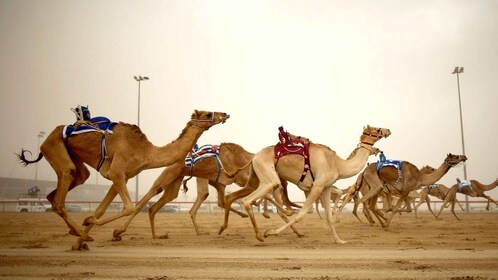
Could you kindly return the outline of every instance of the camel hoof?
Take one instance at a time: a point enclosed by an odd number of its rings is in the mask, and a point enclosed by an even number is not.
[[[335,241],[337,242],[335,243],[340,244],[346,244],[347,242],[348,241],[344,241],[339,239]]]
[[[264,238],[262,237],[260,233],[256,234],[256,237],[259,241],[264,242]]]
[[[73,251],[88,251],[89,249],[88,245],[85,243],[80,243],[73,245],[72,248]]]
[[[110,240],[113,241],[121,241],[122,239],[123,238],[119,235],[114,235],[112,239]]]
[[[219,235],[221,235],[226,228],[227,227],[222,226],[219,231],[218,234]]]
[[[166,232],[168,233],[158,236],[158,239],[169,239],[169,232]]]
[[[264,235],[264,237],[267,237],[271,235],[276,235],[275,231],[271,229],[270,229],[266,231]]]
[[[90,216],[84,219],[86,220],[83,221],[83,225],[86,226],[93,225],[91,224],[96,224],[96,218],[95,220],[94,216]]]
[[[270,219],[270,218],[269,214],[265,213],[262,214],[265,218]]]
[[[112,241],[121,241],[122,239],[121,234],[125,232],[122,230],[115,229],[113,232],[113,236]]]
[[[302,233],[296,233],[297,237],[300,238],[304,237],[306,235]]]
[[[239,215],[243,218],[246,218],[250,216],[246,215],[248,214],[242,213]]]

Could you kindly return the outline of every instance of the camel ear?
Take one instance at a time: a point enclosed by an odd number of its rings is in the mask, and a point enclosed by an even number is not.
[[[192,118],[194,118],[198,116],[199,115],[199,111],[198,110],[194,110],[194,112],[191,117]]]

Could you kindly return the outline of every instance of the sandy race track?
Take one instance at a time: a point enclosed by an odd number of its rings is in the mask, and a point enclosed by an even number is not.
[[[205,234],[196,236],[188,214],[180,213],[159,213],[156,218],[158,234],[170,233],[167,239],[151,239],[147,213],[140,213],[124,235],[122,241],[111,241],[113,230],[125,222],[120,220],[101,227],[95,227],[90,234],[96,240],[88,243],[90,251],[72,251],[71,247],[76,237],[71,236],[62,220],[55,213],[0,213],[0,279],[135,279],[154,280],[177,279],[498,279],[498,214],[459,214],[462,220],[458,221],[447,213],[442,221],[437,221],[429,214],[422,214],[421,219],[415,219],[413,214],[405,214],[394,218],[391,230],[386,231],[377,225],[360,224],[351,214],[343,214],[337,227],[338,235],[349,243],[341,245],[334,244],[324,221],[315,214],[309,214],[297,226],[306,236],[299,239],[292,231],[284,231],[281,235],[269,237],[263,243],[256,240],[249,220],[232,215],[228,229],[221,236],[217,233],[222,221],[222,214],[198,214],[198,220]],[[258,221],[263,230],[280,226],[283,221],[274,213],[270,220],[258,215]],[[74,217],[80,223],[89,213],[75,213]]]

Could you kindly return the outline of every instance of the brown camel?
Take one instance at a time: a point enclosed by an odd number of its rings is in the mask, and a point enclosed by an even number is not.
[[[417,211],[420,206],[425,202],[426,202],[429,211],[433,214],[436,219],[436,215],[431,208],[430,203],[430,195],[444,201],[445,197],[448,192],[449,188],[442,184],[433,184],[428,186],[427,186],[422,189],[419,194],[419,201],[414,208],[416,218],[420,218]],[[420,171],[425,174],[428,174],[434,172],[435,168],[428,166],[424,166]],[[458,204],[463,212],[464,210],[455,196],[452,202],[452,212],[459,221],[459,219],[454,211],[454,204]]]
[[[53,211],[64,219],[72,235],[79,236],[81,241],[93,241],[88,232],[94,224],[101,225],[133,213],[135,208],[128,192],[126,184],[127,180],[139,174],[142,170],[167,166],[183,159],[204,131],[217,124],[225,122],[229,117],[226,113],[201,111],[195,110],[186,126],[176,140],[162,147],[153,146],[137,126],[120,122],[115,126],[112,134],[105,134],[100,131],[80,134],[64,139],[62,135],[63,125],[56,127],[41,145],[38,158],[32,161],[25,159],[25,149],[18,156],[25,165],[37,162],[45,157],[56,173],[58,178],[57,188],[48,195],[47,199],[51,202]],[[112,186],[96,210],[93,216],[87,217],[84,222],[85,229],[80,228],[68,214],[65,208],[65,201],[67,192],[84,183],[90,174],[85,164],[97,170],[101,159],[101,144],[104,138],[107,155],[99,171],[101,175],[113,182]],[[98,220],[118,193],[124,204],[123,211],[104,219]]]
[[[399,208],[411,192],[424,186],[432,184],[436,182],[446,174],[450,168],[461,162],[467,161],[467,157],[463,155],[456,155],[448,154],[442,165],[432,173],[428,174],[421,173],[419,169],[408,161],[402,161],[401,166],[401,178],[399,175],[398,168],[391,166],[386,166],[377,171],[376,164],[369,164],[363,173],[363,182],[369,185],[370,189],[366,195],[362,198],[362,202],[369,201],[369,210],[372,211],[383,227],[388,228],[394,216]],[[400,197],[387,219],[383,220],[381,211],[376,206],[377,200],[383,191],[389,195],[394,194]]]
[[[234,183],[241,187],[245,185],[249,176],[249,164],[254,156],[254,154],[247,151],[238,144],[230,143],[222,143],[219,147],[219,161],[213,157],[207,157],[200,161],[191,168],[185,166],[185,160],[179,161],[165,169],[156,180],[147,194],[140,200],[134,213],[121,228],[114,230],[113,235],[113,240],[121,240],[121,234],[125,232],[135,215],[139,213],[141,208],[154,196],[162,192],[163,196],[148,209],[152,235],[155,240],[160,237],[156,235],[154,222],[156,213],[167,203],[177,198],[184,176],[190,176],[197,177],[197,197],[195,202],[189,212],[195,229],[197,234],[201,234],[196,218],[197,211],[209,194],[208,184],[216,188],[218,195],[218,205],[224,209],[225,197],[225,190],[226,186]],[[232,208],[229,209],[243,217],[247,217],[247,215]],[[286,194],[283,197],[286,204],[290,203]],[[286,185],[286,181],[281,183]]]
[[[487,199],[487,203],[486,210],[489,210],[490,202],[492,202],[498,205],[498,203],[490,197],[483,192],[492,190],[498,186],[498,177],[492,184],[486,185],[481,183],[476,180],[470,180],[470,187],[465,187],[459,188],[458,184],[454,184],[449,190],[437,215],[436,218],[440,220],[440,215],[443,210],[451,204],[452,204],[452,208],[451,208],[453,213],[454,204],[452,202],[455,198],[457,193],[461,193],[473,197],[482,197]]]
[[[367,126],[363,131],[355,156],[349,160],[345,160],[339,157],[335,152],[325,145],[311,143],[309,149],[310,169],[314,177],[308,172],[302,182],[299,181],[304,169],[304,161],[302,156],[291,154],[279,159],[277,166],[274,151],[274,146],[267,147],[258,152],[253,159],[249,181],[244,188],[231,194],[226,197],[224,225],[220,228],[220,234],[227,228],[229,215],[228,210],[234,200],[245,197],[242,202],[250,218],[258,240],[264,241],[263,236],[259,230],[252,209],[252,203],[270,193],[275,188],[280,186],[280,178],[296,185],[305,192],[309,192],[302,209],[283,226],[275,230],[268,230],[264,236],[275,235],[302,220],[317,199],[321,197],[324,206],[328,224],[334,236],[336,242],[344,243],[336,233],[330,208],[330,194],[332,185],[339,179],[347,178],[353,176],[362,170],[370,155],[376,152],[373,148],[375,142],[390,135],[389,129]]]

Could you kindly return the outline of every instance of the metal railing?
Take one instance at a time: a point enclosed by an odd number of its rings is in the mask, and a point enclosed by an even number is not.
[[[23,198],[16,200],[8,200],[0,201],[0,212],[19,212],[24,208],[26,204],[31,204],[35,203],[44,205],[45,209],[38,207],[35,211],[21,211],[23,212],[51,212],[51,206],[47,199],[32,199]],[[66,209],[70,212],[94,212],[100,203],[100,201],[66,201]],[[165,205],[159,212],[176,213],[183,213],[188,212],[192,207],[195,201],[181,202],[174,201]],[[477,213],[481,212],[492,213],[498,213],[498,207],[491,203],[490,210],[486,210],[487,201],[483,200],[476,200],[474,201],[469,201],[470,209],[470,213]],[[197,212],[204,213],[222,213],[223,209],[219,207],[217,201],[204,201]],[[112,202],[106,212],[117,212],[123,209],[123,202]],[[431,201],[431,206],[433,210],[438,209],[442,201]],[[350,202],[344,209],[344,213],[352,212],[353,202]],[[231,206],[240,211],[244,211],[244,207],[240,203],[235,203]],[[423,212],[428,211],[426,203],[423,203],[417,211]],[[254,211],[263,212],[263,205],[258,206],[253,206]],[[276,212],[276,207],[270,204],[268,205],[270,212]],[[141,210],[146,213],[153,202],[148,204]],[[296,204],[303,205],[305,202],[296,202]],[[322,212],[323,208],[319,205],[319,211]],[[461,211],[457,205],[456,207],[457,211]]]

